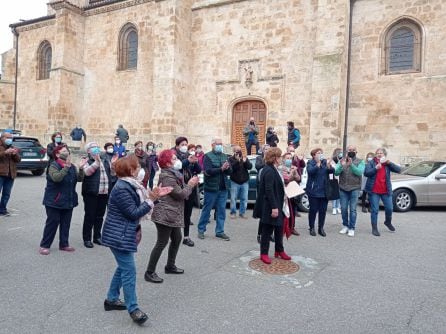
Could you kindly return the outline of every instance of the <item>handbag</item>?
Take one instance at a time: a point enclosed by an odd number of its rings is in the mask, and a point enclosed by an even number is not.
[[[138,224],[136,230],[136,243],[138,246],[140,242],[142,237],[142,229],[140,224]]]
[[[332,180],[328,175],[327,180],[326,187],[325,191],[327,200],[337,200],[340,198],[339,185],[338,180],[334,178]]]

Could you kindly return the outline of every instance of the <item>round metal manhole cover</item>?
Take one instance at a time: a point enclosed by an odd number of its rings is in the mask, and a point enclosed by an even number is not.
[[[268,265],[262,262],[259,257],[249,262],[249,267],[254,270],[264,273],[276,275],[280,275],[293,274],[297,272],[300,268],[299,265],[294,262],[280,259],[272,259],[272,263]]]

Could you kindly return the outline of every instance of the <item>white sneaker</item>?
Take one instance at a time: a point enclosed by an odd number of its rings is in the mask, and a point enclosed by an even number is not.
[[[341,214],[341,208],[337,208],[338,213]]]
[[[349,230],[347,227],[343,227],[340,231],[339,233],[342,234],[346,234],[350,231]]]
[[[354,237],[355,233],[356,232],[352,229],[348,230],[348,236],[350,237]]]
[[[335,215],[337,214],[337,211],[335,207],[332,211],[332,214]]]

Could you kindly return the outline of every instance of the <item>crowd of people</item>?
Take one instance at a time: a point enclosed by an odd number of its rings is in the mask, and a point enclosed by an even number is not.
[[[202,146],[191,144],[185,136],[177,137],[173,148],[157,152],[154,142],[135,141],[133,152],[129,152],[125,146],[129,139],[129,133],[120,124],[113,142],[106,142],[102,150],[98,142],[85,143],[85,153],[77,165],[73,163],[71,153],[60,132],[54,133],[47,148],[50,159],[47,171],[43,202],[47,216],[39,251],[43,255],[49,255],[51,246],[59,228],[59,251],[75,252],[68,240],[73,209],[78,205],[77,182],[82,182],[81,194],[84,202],[84,213],[82,233],[83,243],[86,248],[93,248],[95,244],[109,247],[117,263],[104,304],[104,310],[127,310],[136,323],[144,323],[148,317],[138,306],[136,294],[136,271],[134,255],[142,235],[141,224],[150,220],[156,225],[157,236],[144,277],[146,281],[160,284],[163,280],[157,273],[157,264],[164,249],[169,244],[164,274],[183,274],[184,270],[176,266],[176,259],[181,243],[192,248],[194,243],[190,236],[191,217],[194,206],[200,206],[198,194],[199,174],[203,173],[203,204],[197,226],[198,238],[205,239],[212,210],[216,221],[214,236],[225,241],[231,241],[225,230],[227,193],[230,193],[230,219],[246,219],[250,171],[254,167],[239,145],[232,146],[232,154],[225,154],[222,138],[212,138],[210,151],[204,154]],[[259,128],[252,117],[243,131],[247,152],[256,145],[257,195],[252,217],[259,219],[257,238],[260,245],[260,259],[266,264],[272,263],[269,253],[270,242],[274,242],[274,257],[289,261],[291,257],[284,251],[283,238],[300,235],[296,227],[296,218],[301,216],[297,208],[302,195],[288,196],[290,187],[299,187],[305,167],[308,175],[305,191],[309,200],[308,226],[310,235],[326,237],[324,227],[329,200],[338,201],[342,220],[341,234],[354,237],[357,216],[356,209],[360,191],[363,190],[362,203],[364,212],[371,211],[372,234],[379,237],[378,222],[379,200],[383,202],[385,209],[385,226],[391,231],[395,231],[392,221],[392,190],[389,172],[400,172],[400,167],[387,159],[387,151],[382,147],[366,155],[366,161],[360,158],[355,146],[349,145],[346,152],[336,148],[332,157],[326,158],[321,147],[310,151],[311,158],[306,162],[302,154],[296,154],[300,141],[300,132],[289,121],[286,152],[278,148],[279,138],[273,128],[267,128],[266,143],[261,148],[258,137]],[[5,132],[1,135],[0,152],[0,215],[8,215],[7,205],[16,174],[16,164],[21,160],[18,150],[12,146],[12,134]],[[78,125],[77,138],[86,136]],[[158,184],[154,186],[154,177],[160,169]],[[338,213],[338,203],[333,202],[333,214]],[[124,302],[119,299],[121,286],[124,294]],[[366,196],[370,204],[367,209]],[[237,198],[239,203],[237,216]]]

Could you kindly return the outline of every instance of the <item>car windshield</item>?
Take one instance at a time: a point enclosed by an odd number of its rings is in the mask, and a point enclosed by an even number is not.
[[[441,162],[427,161],[423,161],[409,167],[400,174],[415,176],[425,177],[427,176],[436,170],[441,166],[444,164]]]
[[[39,147],[41,146],[39,142],[36,140],[21,138],[14,138],[13,142],[13,146],[15,146],[21,148],[28,148]]]

